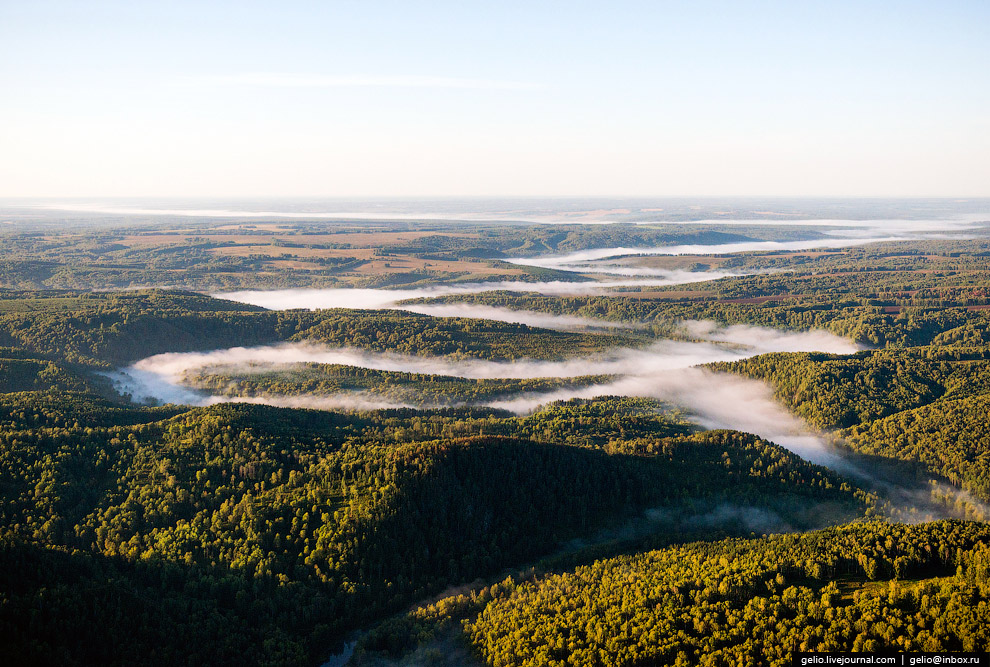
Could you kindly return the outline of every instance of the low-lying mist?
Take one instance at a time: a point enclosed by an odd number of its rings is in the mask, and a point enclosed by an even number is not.
[[[686,409],[696,422],[708,428],[731,428],[751,432],[783,445],[810,460],[834,466],[839,463],[822,440],[774,400],[768,387],[758,381],[706,370],[696,366],[717,361],[732,361],[768,352],[789,351],[852,352],[859,348],[850,342],[827,332],[784,332],[757,326],[739,325],[720,327],[710,322],[684,322],[685,333],[698,340],[662,340],[642,349],[622,348],[605,353],[556,361],[519,360],[507,362],[426,357],[297,343],[249,348],[240,347],[199,353],[169,353],[146,358],[112,375],[121,392],[130,394],[135,400],[203,405],[244,399],[206,395],[185,385],[188,373],[208,367],[233,373],[261,373],[299,363],[339,364],[379,370],[478,379],[568,378],[592,375],[615,376],[614,381],[547,392],[506,395],[474,405],[485,405],[526,414],[552,401],[610,395],[654,397]],[[369,409],[400,406],[359,392],[321,396],[253,396],[250,402],[292,407]]]
[[[591,329],[617,328],[622,329],[643,329],[646,325],[630,322],[621,322],[568,315],[558,315],[484,305],[466,304],[401,304],[395,307],[404,311],[438,317],[473,318],[500,321],[556,330]]]
[[[247,348],[235,348],[196,353],[157,354],[109,375],[120,391],[138,401],[202,406],[230,402],[244,402],[294,408],[359,410],[434,407],[386,399],[371,392],[356,391],[322,395],[293,395],[215,396],[190,388],[187,383],[195,372],[208,368],[210,372],[238,374],[267,373],[302,363],[340,364],[379,370],[478,379],[573,378],[592,375],[613,376],[612,380],[592,385],[577,385],[547,392],[521,392],[470,403],[525,414],[555,401],[604,396],[633,396],[654,398],[685,410],[687,417],[704,428],[737,430],[752,433],[786,448],[805,459],[853,477],[887,499],[896,518],[909,521],[953,517],[990,517],[990,510],[960,491],[943,485],[939,493],[904,479],[886,481],[867,463],[832,446],[830,437],[815,431],[775,400],[769,386],[759,381],[698,367],[709,362],[736,360],[768,352],[824,352],[844,354],[858,350],[853,343],[824,331],[783,332],[747,324],[721,327],[710,322],[692,321],[683,323],[683,333],[696,340],[663,340],[643,349],[624,348],[597,355],[554,361],[519,360],[510,362],[425,357],[351,349],[334,349],[303,343]]]
[[[750,272],[663,270],[650,270],[651,279],[590,281],[499,281],[435,286],[405,289],[323,288],[311,288],[276,290],[248,290],[213,293],[212,297],[258,306],[272,310],[345,308],[352,309],[395,309],[428,314],[440,314],[437,310],[427,311],[423,304],[403,304],[407,300],[494,291],[504,291],[555,296],[591,296],[608,294],[610,288],[636,287],[657,287],[702,282],[724,278],[746,276]],[[528,323],[535,322],[547,328],[575,328],[577,319],[586,322],[581,326],[613,326],[605,321],[588,318],[556,317],[541,313],[488,306],[484,318],[499,321]],[[451,316],[479,317],[466,309],[463,316],[451,311]],[[638,269],[634,275],[643,275]]]
[[[720,244],[692,244],[649,247],[621,247],[592,249],[561,255],[542,256],[530,258],[521,257],[505,260],[518,265],[585,273],[590,272],[608,273],[608,263],[588,264],[600,260],[631,256],[660,255],[716,255],[758,251],[800,251],[817,249],[850,247],[872,243],[908,240],[907,236],[865,236],[847,238],[828,238],[794,241],[751,241]]]
[[[783,446],[810,461],[838,469],[846,467],[845,463],[821,437],[774,399],[770,388],[760,381],[694,367],[677,367],[671,363],[667,369],[656,366],[631,373],[612,382],[541,394],[528,394],[489,402],[489,406],[521,413],[531,412],[550,401],[611,395],[648,397],[658,399],[686,410],[689,419],[708,429],[732,429],[752,433]]]

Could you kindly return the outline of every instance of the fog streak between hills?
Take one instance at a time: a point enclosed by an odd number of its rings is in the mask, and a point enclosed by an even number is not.
[[[824,331],[784,332],[745,324],[721,328],[710,322],[684,322],[684,333],[699,340],[661,340],[643,349],[623,348],[590,356],[554,361],[520,360],[507,362],[426,357],[297,343],[249,348],[231,348],[209,352],[160,354],[144,359],[112,375],[120,390],[139,400],[205,405],[221,402],[243,401],[289,407],[308,407],[326,409],[366,409],[392,407],[422,407],[385,401],[367,392],[296,396],[273,395],[248,397],[210,396],[185,385],[188,374],[207,368],[210,372],[259,373],[303,363],[338,364],[378,370],[479,379],[569,378],[592,375],[612,375],[614,380],[590,386],[579,386],[548,392],[527,392],[504,396],[472,405],[485,405],[524,414],[552,401],[608,395],[653,397],[686,409],[696,422],[708,428],[731,428],[754,433],[788,447],[808,459],[822,463],[835,463],[824,442],[771,397],[770,389],[761,382],[697,368],[701,364],[742,359],[761,353],[811,351],[850,353],[858,349],[853,343]]]

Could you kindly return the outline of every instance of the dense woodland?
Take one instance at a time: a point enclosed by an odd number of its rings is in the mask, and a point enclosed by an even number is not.
[[[550,331],[524,325],[465,318],[441,318],[390,310],[376,311],[335,309],[320,311],[271,311],[185,292],[148,291],[53,297],[50,308],[44,292],[17,292],[0,290],[0,344],[45,359],[67,363],[74,367],[112,367],[128,364],[153,354],[291,342],[308,343],[428,356],[509,360],[518,358],[557,359],[637,343],[637,340],[611,334]]]
[[[223,368],[200,370],[189,381],[190,385],[213,394],[233,397],[319,395],[333,395],[345,392],[360,392],[366,397],[421,407],[442,407],[515,396],[524,392],[548,392],[565,388],[581,387],[607,382],[612,376],[587,376],[572,378],[501,379],[476,379],[369,369],[337,364],[302,363],[283,369],[238,369],[235,373]]]
[[[184,412],[169,418],[157,412],[121,415],[95,399],[65,393],[52,402],[41,393],[6,394],[1,438],[3,573],[18,585],[8,590],[0,617],[5,636],[23,638],[10,649],[27,661],[126,664],[154,644],[142,662],[230,662],[247,653],[259,662],[307,664],[320,658],[344,632],[428,594],[543,554],[565,542],[653,507],[692,513],[727,502],[765,508],[785,526],[819,525],[824,506],[833,521],[874,511],[875,499],[828,472],[752,436],[728,432],[643,437],[602,445],[568,446],[568,405],[536,421],[505,416],[411,411],[347,415],[250,406],[221,406]],[[435,439],[443,431],[478,431],[478,436]],[[528,430],[540,439],[520,439]]]
[[[616,321],[647,323],[656,335],[667,337],[684,336],[678,322],[685,320],[711,320],[724,324],[751,324],[791,330],[825,329],[870,346],[881,347],[891,346],[902,347],[941,342],[956,342],[955,337],[969,335],[974,342],[981,341],[988,323],[986,310],[973,306],[958,305],[959,300],[968,300],[957,296],[920,305],[898,305],[898,300],[849,296],[848,290],[854,286],[846,284],[838,295],[826,291],[796,298],[788,294],[796,286],[783,284],[784,278],[766,277],[759,279],[738,279],[708,283],[713,292],[702,292],[700,296],[666,297],[659,291],[648,298],[635,295],[556,297],[493,291],[467,295],[454,295],[425,300],[430,302],[482,304],[557,314],[573,314]],[[723,292],[735,292],[739,284],[751,282],[759,284],[746,292],[758,295],[745,298],[726,297]],[[981,275],[983,281],[990,280],[989,271]],[[771,297],[776,291],[786,295],[781,298]]]
[[[226,246],[218,228],[194,243],[136,244],[134,237],[174,238],[179,223],[135,229],[13,230],[0,266],[0,396],[0,630],[8,662],[29,665],[221,664],[318,665],[360,630],[356,665],[390,660],[507,665],[787,664],[796,650],[985,650],[990,644],[990,532],[982,522],[895,523],[910,514],[883,487],[821,467],[751,433],[701,430],[687,413],[649,398],[608,397],[552,403],[524,416],[484,407],[321,412],[235,403],[206,407],[138,405],[119,395],[101,373],[158,353],[299,343],[455,359],[562,359],[693,335],[681,322],[700,319],[802,330],[823,328],[870,347],[856,354],[774,353],[710,368],[768,381],[780,401],[856,455],[857,466],[886,461],[917,487],[932,479],[946,484],[990,501],[990,328],[985,241],[934,241],[920,245],[881,244],[825,253],[758,253],[697,259],[697,265],[788,270],[687,286],[569,297],[489,292],[440,299],[644,324],[629,334],[561,332],[484,320],[434,317],[389,310],[270,311],[182,290],[86,291],[157,284],[190,287],[395,284],[402,278],[363,275],[356,239],[304,242],[306,234],[332,235],[332,226],[289,225],[281,232],[241,225]],[[615,245],[722,242],[780,234],[780,229],[682,231],[664,227],[473,227],[466,236],[439,222],[432,231],[379,247],[379,259],[413,258],[433,266],[405,276],[406,284],[477,279],[480,273],[439,270],[443,262],[469,263],[499,280],[503,258]],[[260,372],[204,367],[189,378],[195,386],[230,397],[364,392],[398,402],[445,405],[602,382],[608,377],[478,380],[314,364]],[[224,255],[247,244],[255,236],[280,255]],[[527,270],[511,279],[561,278],[556,271]],[[303,267],[277,264],[295,252]],[[352,226],[341,233],[381,233]]]
[[[990,499],[990,468],[985,407],[990,400],[990,348],[925,346],[865,352],[850,356],[803,354],[772,354],[712,367],[768,380],[775,388],[778,397],[815,425],[828,429],[842,428],[843,444],[865,455],[923,463],[929,470],[985,499]]]
[[[794,651],[985,651],[990,639],[989,530],[982,524],[926,524],[908,527],[885,524],[868,524],[796,536],[777,536],[760,540],[700,543],[603,561],[518,587],[506,586],[466,628],[477,651],[492,665],[640,664],[705,665],[789,665]]]

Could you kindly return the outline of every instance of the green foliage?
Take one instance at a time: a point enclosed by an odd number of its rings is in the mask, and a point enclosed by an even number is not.
[[[983,499],[990,499],[990,423],[987,418],[990,413],[990,392],[974,396],[952,399],[945,398],[919,408],[904,411],[869,424],[851,428],[844,433],[849,446],[861,453],[920,462],[949,481],[971,491]]]
[[[37,293],[26,293],[32,309],[10,309],[0,312],[0,344],[26,350],[33,355],[63,362],[101,367],[124,365],[156,353],[192,351],[269,344],[285,341],[302,341],[420,355],[440,355],[507,360],[525,357],[552,359],[604,350],[619,345],[628,345],[630,340],[621,336],[550,331],[522,325],[464,318],[438,318],[395,311],[368,311],[337,309],[318,311],[271,311],[190,293],[162,291],[80,296],[73,300],[33,298]],[[53,308],[41,308],[50,300]]]
[[[82,655],[81,662],[128,663],[151,642],[157,647],[145,662],[229,660],[236,644],[249,663],[314,661],[348,630],[438,590],[550,552],[561,543],[653,507],[692,512],[730,500],[770,507],[790,526],[813,526],[822,517],[809,509],[824,504],[846,519],[871,510],[872,500],[829,473],[753,436],[731,432],[662,436],[683,428],[673,424],[650,436],[664,421],[646,401],[628,425],[605,417],[618,407],[584,402],[554,406],[546,417],[514,418],[501,413],[387,411],[349,415],[229,404],[189,411],[162,421],[163,409],[117,409],[95,400],[55,394],[10,394],[2,414],[0,437],[0,524],[9,546],[3,570],[22,582],[0,601],[0,624],[22,639],[12,650],[46,656]],[[597,447],[570,447],[496,435],[436,440],[432,433],[488,430],[517,436],[536,429],[547,442],[568,441],[572,426],[597,414]],[[116,639],[115,651],[91,646],[76,618],[82,613]],[[199,642],[188,644],[183,630],[194,626]],[[89,588],[100,591],[93,599],[82,596]],[[42,613],[24,616],[23,609],[42,609]]]
[[[876,346],[907,346],[928,344],[944,333],[965,327],[982,331],[986,322],[986,311],[972,311],[962,307],[896,307],[897,313],[887,312],[883,301],[851,295],[846,289],[828,289],[819,276],[804,276],[811,283],[802,287],[810,293],[795,297],[779,282],[792,279],[773,275],[712,282],[715,298],[701,297],[643,298],[637,295],[559,297],[496,292],[438,297],[426,301],[448,303],[463,302],[561,314],[572,314],[609,320],[648,323],[657,336],[679,335],[677,324],[683,320],[713,320],[723,324],[749,324],[793,330],[827,329],[838,335]],[[742,292],[747,296],[739,297],[732,289],[754,282],[763,286]]]
[[[738,361],[709,364],[714,370],[737,373],[767,381],[774,387],[775,395],[816,426],[829,429],[848,427],[932,402],[944,394],[946,378],[953,373],[952,363],[925,358],[923,352],[894,351],[864,352],[853,355],[833,355],[814,353],[773,353]]]
[[[781,535],[757,540],[694,544],[608,560],[516,587],[505,586],[466,628],[472,644],[488,664],[503,666],[605,664],[789,665],[794,651],[982,651],[990,640],[990,590],[987,586],[985,542],[990,536],[987,526],[970,523],[938,523],[913,526],[872,524],[845,527],[804,535]],[[964,574],[946,579],[931,579],[933,575],[954,573],[958,564]],[[892,580],[884,586],[864,582]],[[916,576],[920,581],[901,583]]]
[[[87,383],[81,378],[71,373],[64,368],[49,361],[38,359],[0,358],[0,393],[5,393],[51,389],[68,390],[83,390],[87,389]]]
[[[711,364],[717,370],[738,373],[768,381],[774,387],[776,396],[813,424],[823,428],[844,428],[845,444],[861,454],[923,463],[930,471],[986,499],[990,498],[990,462],[986,416],[990,400],[990,362],[987,348],[932,346],[867,352],[847,356],[797,353],[768,354],[736,362]]]
[[[4,230],[0,299],[0,635],[11,664],[318,664],[347,633],[445,589],[549,557],[557,574],[517,577],[415,609],[368,634],[364,653],[404,651],[428,641],[465,635],[477,655],[494,665],[615,664],[787,664],[794,650],[974,650],[990,644],[989,529],[978,524],[854,524],[817,533],[677,546],[573,567],[652,539],[651,548],[709,529],[723,534],[802,530],[879,513],[878,500],[842,478],[754,435],[725,431],[700,432],[675,410],[650,399],[612,397],[556,403],[525,417],[483,408],[333,413],[228,404],[193,410],[123,405],[96,397],[107,388],[92,372],[157,354],[295,341],[455,359],[557,359],[641,343],[644,336],[564,333],[483,320],[429,317],[394,311],[275,312],[178,290],[74,291],[165,284],[194,288],[383,285],[506,279],[587,280],[587,276],[512,265],[501,259],[598,247],[741,241],[749,237],[714,229],[627,225],[579,227],[412,223],[400,225],[285,224],[276,232],[252,226],[209,228],[209,238],[191,238],[185,221],[131,229]],[[985,498],[990,496],[986,419],[990,396],[986,242],[928,241],[922,244],[880,244],[828,253],[767,253],[670,261],[684,268],[787,269],[703,284],[605,296],[559,297],[491,292],[443,299],[641,323],[655,336],[684,337],[679,320],[702,319],[802,330],[820,328],[883,348],[854,355],[773,354],[715,368],[769,381],[781,399],[819,428],[843,428],[850,447],[872,456],[914,461]],[[200,386],[237,394],[361,391],[395,400],[413,396],[440,404],[599,382],[605,378],[481,381],[310,364],[284,372],[199,375]],[[377,256],[471,263],[486,271],[360,273],[370,246]],[[380,244],[377,234],[398,229],[418,232]],[[248,244],[273,251],[224,254]],[[342,243],[310,236],[349,233]],[[311,258],[302,249],[346,252]]]
[[[80,295],[74,300],[31,298],[32,310],[9,310],[0,315],[0,343],[28,350],[33,354],[57,361],[101,367],[126,364],[155,353],[199,350],[234,345],[253,345],[277,342],[295,333],[299,328],[312,323],[302,313],[292,316],[264,311],[258,308],[183,292],[149,291],[128,293]],[[52,308],[42,308],[51,300]]]
[[[439,317],[390,310],[374,311],[359,311],[332,309],[319,312],[320,321],[292,339],[314,341],[334,346],[349,346],[378,351],[388,351],[428,356],[445,356],[453,358],[477,358],[511,360],[520,358],[555,359],[601,351],[611,347],[629,345],[630,339],[616,335],[563,332],[535,328],[525,325],[467,318]]]
[[[370,398],[410,404],[419,407],[437,407],[460,403],[471,403],[511,396],[524,392],[544,393],[567,388],[581,387],[607,382],[611,376],[590,376],[575,378],[501,379],[478,379],[377,370],[336,364],[300,363],[287,368],[226,372],[221,368],[207,368],[192,377],[190,384],[213,394],[235,397],[311,395],[324,396],[357,391]]]

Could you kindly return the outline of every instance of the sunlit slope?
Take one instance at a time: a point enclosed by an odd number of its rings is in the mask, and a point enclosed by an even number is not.
[[[650,288],[648,292],[621,290],[605,295],[577,296],[536,295],[494,291],[479,294],[451,295],[424,300],[433,303],[461,303],[557,314],[568,314],[607,320],[643,323],[658,335],[672,335],[681,320],[711,320],[724,324],[748,324],[791,330],[825,329],[833,333],[872,346],[902,346],[943,344],[968,331],[973,340],[986,340],[987,310],[980,309],[988,274],[982,267],[979,272],[940,275],[884,272],[860,274],[853,272],[822,276],[811,273],[788,273],[726,279],[684,286]],[[965,286],[936,288],[939,283],[963,282]]]
[[[505,582],[471,595],[447,599],[413,612],[366,638],[357,664],[375,664],[377,655],[398,655],[446,633],[464,637],[486,665],[534,666],[578,664],[669,665],[789,665],[795,651],[984,651],[990,638],[989,528],[984,524],[944,522],[911,526],[874,523],[841,527],[803,535],[778,535],[762,539],[699,543],[606,560],[527,583]],[[459,618],[466,619],[463,634],[457,631]]]
[[[971,491],[983,499],[990,499],[990,392],[962,398],[944,398],[919,408],[899,412],[889,417],[851,428],[844,432],[846,442],[856,451],[864,454],[919,462],[951,482]]]
[[[764,380],[772,385],[776,396],[813,424],[826,429],[844,428],[930,403],[945,394],[960,376],[990,377],[990,362],[985,361],[981,351],[957,361],[954,353],[945,353],[936,348],[860,352],[855,355],[830,355],[810,353],[775,353],[734,362],[712,364],[713,368]]]
[[[304,663],[317,659],[341,633],[440,589],[548,553],[573,537],[593,537],[602,527],[618,528],[628,519],[641,532],[645,508],[664,508],[665,519],[648,530],[676,526],[679,512],[692,517],[726,503],[761,509],[780,527],[806,527],[872,512],[872,499],[835,476],[753,436],[731,432],[649,437],[649,421],[601,420],[603,447],[571,447],[518,438],[528,431],[546,442],[581,441],[585,434],[573,424],[593,414],[577,403],[572,416],[564,405],[540,421],[473,412],[423,413],[400,411],[348,415],[232,405],[190,411],[163,421],[161,409],[123,414],[107,405],[63,394],[60,407],[45,394],[6,394],[0,453],[5,576],[19,580],[0,607],[5,634],[33,643],[13,645],[19,655],[81,655],[80,660],[126,663],[144,648],[154,646],[144,661],[161,665],[192,654],[197,660]],[[437,439],[437,433],[487,431],[506,434]],[[115,637],[120,649],[112,654],[90,642]],[[638,425],[642,438],[623,441],[618,430]],[[735,516],[724,528],[749,532],[745,517]],[[83,603],[96,631],[75,621]],[[61,590],[54,605],[44,603],[50,590]],[[24,613],[41,605],[44,617]]]
[[[17,347],[51,360],[96,367],[106,367],[127,363],[147,356],[148,351],[165,352],[197,350],[230,345],[253,345],[275,342],[298,331],[299,322],[259,308],[184,292],[152,290],[140,292],[92,294],[76,293],[71,297],[46,299],[47,293],[0,293],[8,298],[0,303],[0,344]]]
[[[319,311],[319,322],[295,335],[291,340],[315,342],[331,346],[342,346],[426,356],[452,356],[456,358],[472,358],[506,360],[521,358],[544,359],[560,359],[632,344],[636,340],[614,334],[562,332],[490,320],[455,317],[439,317],[387,310],[377,311],[331,310]]]
[[[933,346],[865,352],[850,356],[807,354],[772,354],[714,366],[719,369],[769,381],[779,399],[813,423],[826,429],[844,428],[845,443],[861,454],[921,463],[931,471],[985,498],[990,497],[990,441],[986,429],[986,409],[990,399],[990,352],[987,348]]]

